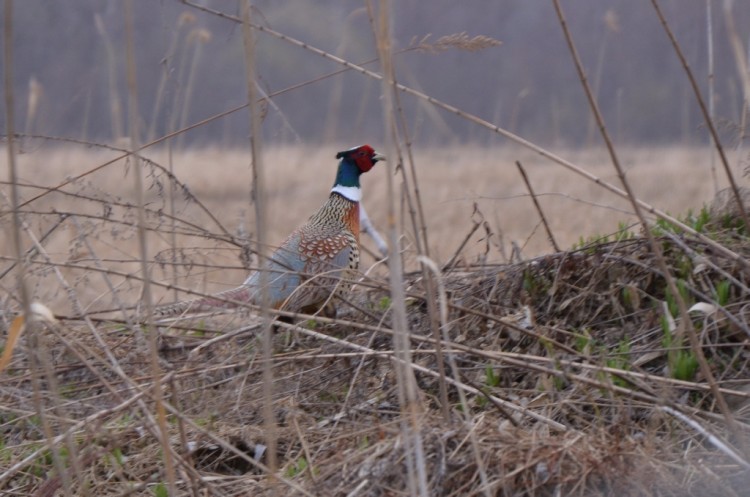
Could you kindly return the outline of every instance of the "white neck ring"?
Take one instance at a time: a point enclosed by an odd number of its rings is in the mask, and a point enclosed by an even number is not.
[[[335,192],[341,195],[347,199],[353,202],[360,202],[362,197],[362,192],[360,187],[352,187],[339,185],[335,185],[330,192]]]

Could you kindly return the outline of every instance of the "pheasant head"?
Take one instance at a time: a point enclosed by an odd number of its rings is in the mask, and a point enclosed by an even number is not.
[[[352,202],[359,202],[362,197],[359,178],[361,174],[370,170],[376,162],[385,160],[384,156],[378,153],[370,145],[362,145],[337,153],[336,158],[341,159],[332,191],[341,195]]]

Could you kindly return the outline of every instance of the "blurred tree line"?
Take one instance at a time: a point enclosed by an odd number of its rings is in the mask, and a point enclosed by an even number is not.
[[[551,1],[507,0],[395,0],[392,5],[398,81],[540,143],[577,146],[599,142]],[[14,38],[17,128],[27,133],[111,142],[128,133],[123,3],[104,0],[15,1]],[[567,19],[612,135],[618,143],[703,143],[708,138],[686,76],[648,0],[564,0]],[[172,0],[135,1],[137,77],[142,140],[153,138],[246,102],[246,91],[242,30],[238,25]],[[382,133],[378,82],[348,71],[278,95],[267,108],[264,129],[271,141],[377,142]],[[716,117],[727,140],[737,140],[743,105],[743,92],[737,61],[730,46],[723,0],[661,0],[663,10],[707,98],[708,68],[707,6],[712,6]],[[333,0],[255,0],[255,21],[349,60],[378,71],[371,25],[364,2]],[[342,69],[338,65],[261,32],[258,36],[258,66],[261,89],[268,94]],[[496,142],[502,140],[462,120],[405,95],[401,101],[413,137],[423,143]],[[180,140],[186,145],[220,144],[226,147],[244,143],[248,133],[247,112],[239,112],[186,133]],[[427,35],[426,44],[464,31],[468,36],[483,35],[502,41],[502,45],[475,51],[451,47],[444,50],[409,50]],[[731,15],[746,52],[750,38],[750,1],[734,2]],[[196,0],[199,4],[239,16],[237,0]]]

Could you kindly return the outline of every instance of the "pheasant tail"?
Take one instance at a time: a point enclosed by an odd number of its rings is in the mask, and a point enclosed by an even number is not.
[[[193,300],[183,301],[156,307],[153,312],[157,318],[163,318],[174,317],[189,314],[216,311],[222,309],[236,308],[238,303],[243,304],[254,304],[251,289],[245,286],[241,286],[233,289],[218,293],[210,297],[201,298]]]

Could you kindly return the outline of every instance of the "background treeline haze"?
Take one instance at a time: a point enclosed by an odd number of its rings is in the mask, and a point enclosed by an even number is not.
[[[486,35],[501,41],[503,45],[475,52],[453,49],[437,53],[410,51],[395,56],[399,81],[538,142],[582,147],[599,140],[550,0],[398,0],[393,2],[395,49],[403,50],[430,33],[429,43],[450,34]],[[122,2],[108,0],[24,0],[15,2],[14,39],[18,128],[24,132],[89,140],[113,140],[127,133],[124,20]],[[619,144],[703,143],[707,135],[686,77],[648,0],[565,0],[563,4],[573,34],[613,136]],[[245,102],[247,92],[241,27],[171,0],[137,0],[135,6],[138,91],[142,139],[155,137]],[[352,143],[379,139],[383,129],[379,104],[380,85],[364,76],[349,72],[275,97],[263,123],[267,139],[278,142],[333,140]],[[256,0],[256,21],[356,63],[375,59],[373,36],[364,2],[336,0]],[[263,91],[269,93],[342,69],[334,63],[262,33],[258,35],[258,66]],[[742,87],[726,30],[722,1],[713,0],[716,112],[725,138],[734,140],[742,106]],[[662,0],[663,9],[703,89],[707,95],[707,0]],[[423,143],[495,142],[499,138],[407,96],[402,101],[412,134]],[[241,112],[186,134],[183,144],[232,146],[246,141],[248,114]],[[734,1],[733,17],[743,44],[750,38],[750,1]],[[200,4],[239,16],[238,2],[228,0],[203,0]],[[378,71],[377,62],[367,66]]]

